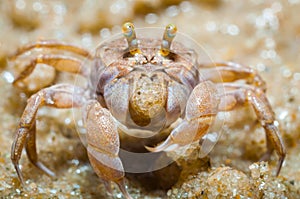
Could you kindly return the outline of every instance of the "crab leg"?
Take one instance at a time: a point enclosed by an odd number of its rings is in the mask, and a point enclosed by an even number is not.
[[[67,84],[60,84],[51,87],[40,90],[39,92],[31,96],[28,100],[27,105],[21,117],[11,151],[11,159],[13,163],[19,178],[22,184],[24,185],[24,181],[22,175],[19,165],[19,161],[21,157],[22,151],[25,145],[28,158],[36,167],[40,169],[47,174],[52,176],[55,174],[47,168],[38,160],[38,156],[36,150],[35,136],[36,130],[36,125],[35,125],[37,110],[42,106],[49,106],[57,108],[64,108],[79,107],[84,104],[84,90]]]
[[[34,70],[37,64],[46,64],[53,67],[57,70],[59,71],[63,71],[78,74],[85,76],[89,75],[88,74],[87,68],[83,68],[83,61],[82,61],[78,59],[66,56],[60,55],[41,55],[36,58],[32,60],[31,61],[14,81],[13,84],[16,85],[21,81],[30,75]]]
[[[31,163],[41,170],[43,171],[50,176],[55,176],[55,173],[54,173],[46,167],[43,163],[38,160],[38,156],[36,146],[36,125],[34,120],[34,123],[31,129],[30,129],[26,139],[25,149],[26,149],[27,156]]]
[[[213,121],[217,113],[218,103],[219,101],[217,96],[215,95],[216,89],[213,83],[209,81],[207,81],[199,84],[195,87],[189,98],[187,102],[186,111],[186,115],[182,123],[173,129],[171,133],[167,139],[162,143],[154,148],[150,147],[145,147],[150,151],[154,152],[174,150],[174,148],[187,145],[193,142],[200,140],[207,132]]]
[[[251,104],[256,114],[259,121],[264,129],[266,133],[267,151],[261,160],[268,160],[274,149],[279,157],[279,162],[278,160],[276,175],[278,175],[281,169],[284,160],[286,155],[286,151],[281,138],[279,130],[274,123],[275,119],[274,113],[267,99],[265,93],[261,89],[248,85],[229,83],[224,83],[219,86],[220,88],[219,93],[222,93],[223,96],[220,101],[219,108],[220,111],[228,111],[234,109],[238,105],[243,105],[247,103]]]
[[[265,91],[266,89],[266,85],[262,78],[259,75],[255,70],[249,67],[232,62],[212,62],[214,63],[204,64],[199,66],[201,69],[201,74],[200,79],[203,81],[209,80],[217,83],[220,82],[231,82],[242,79],[246,80],[246,83],[249,84],[259,87]]]
[[[125,186],[124,179],[124,169],[121,161],[118,155],[120,146],[119,137],[117,127],[111,114],[107,109],[102,107],[98,101],[92,100],[87,104],[86,108],[85,119],[85,123],[87,131],[87,148],[89,160],[97,175],[103,180],[106,187],[109,192],[110,188],[110,182],[115,182],[119,187],[124,196],[128,199],[131,199],[131,197],[128,193]]]
[[[89,52],[79,47],[52,40],[41,40],[41,41],[23,46],[23,47],[18,49],[16,53],[9,57],[10,60],[14,60],[19,56],[24,53],[33,49],[40,48],[46,48],[51,49],[68,51],[87,58],[91,58],[92,57]]]

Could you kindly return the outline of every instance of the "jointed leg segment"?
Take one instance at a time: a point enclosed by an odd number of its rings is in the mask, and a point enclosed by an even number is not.
[[[70,52],[87,58],[92,58],[91,54],[87,51],[79,47],[52,40],[41,40],[41,41],[23,46],[23,47],[18,49],[16,53],[9,57],[10,60],[14,60],[19,56],[24,53],[33,49],[40,48],[50,49],[59,50]]]
[[[283,162],[285,158],[286,152],[283,142],[281,138],[279,130],[274,123],[275,119],[274,113],[266,97],[264,92],[260,89],[252,86],[240,84],[228,83],[220,84],[221,89],[219,91],[222,96],[220,100],[219,111],[229,111],[233,109],[238,105],[250,104],[253,108],[255,112],[260,123],[264,129],[266,133],[267,151],[261,160],[267,160],[270,156],[274,149],[279,157],[277,168],[276,175],[278,175],[281,169]]]
[[[11,158],[20,180],[23,185],[24,181],[19,166],[19,159],[20,161],[22,151],[25,146],[28,157],[31,162],[37,167],[49,175],[54,175],[54,173],[48,169],[38,160],[38,156],[36,150],[35,136],[36,132],[36,116],[38,109],[42,106],[49,106],[57,108],[64,108],[79,107],[83,105],[85,101],[84,97],[84,91],[83,89],[66,84],[61,84],[46,88],[41,90],[37,93],[31,96],[28,100],[27,105],[20,120],[19,124],[14,141],[12,147],[11,154]]]
[[[227,111],[232,110],[237,107],[235,106],[249,104],[253,107],[260,122],[266,133],[267,151],[261,160],[268,160],[274,148],[279,157],[278,165],[276,175],[278,175],[285,157],[286,153],[278,128],[274,123],[275,117],[272,109],[265,95],[266,89],[266,85],[262,78],[258,75],[256,71],[248,67],[232,62],[220,62],[218,63],[207,64],[200,66],[204,71],[201,77],[205,80],[210,80],[216,83],[220,83],[218,88],[218,92],[220,97],[219,111]],[[238,80],[245,80],[245,84],[231,83]]]
[[[201,70],[201,74],[202,74],[200,78],[204,80],[208,80],[212,81],[216,83],[227,82],[232,82],[238,80],[245,80],[247,84],[254,85],[252,86],[258,87],[265,91],[266,89],[266,85],[264,81],[257,72],[253,69],[249,67],[232,62],[215,62],[208,64],[204,64],[200,66]]]
[[[30,75],[34,70],[37,64],[45,64],[53,67],[57,70],[59,71],[63,71],[76,74],[80,74],[87,77],[88,75],[87,69],[83,67],[83,61],[82,61],[78,59],[66,56],[60,55],[41,55],[31,61],[20,74],[14,81],[13,84],[16,85],[21,81]]]
[[[57,52],[53,54],[49,53],[51,54],[46,55],[42,53],[38,55],[34,58],[26,65],[24,70],[20,74],[14,81],[13,84],[16,85],[21,81],[30,75],[34,70],[37,64],[45,64],[53,67],[57,70],[71,73],[83,75],[84,77],[88,77],[89,73],[88,68],[84,67],[84,58],[92,59],[92,55],[87,51],[79,47],[54,41],[47,40],[43,40],[36,43],[30,44],[25,46],[21,48],[13,55],[9,57],[9,60],[13,61],[26,52],[30,51],[34,49],[52,49]],[[68,52],[81,57],[83,59],[79,59],[69,55],[64,55],[63,52]],[[56,53],[61,51],[61,55]]]

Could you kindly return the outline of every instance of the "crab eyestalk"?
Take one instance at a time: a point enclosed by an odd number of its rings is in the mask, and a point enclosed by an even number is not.
[[[122,29],[123,34],[126,39],[128,43],[129,49],[129,51],[131,55],[140,54],[141,52],[141,51],[138,47],[138,43],[136,38],[136,34],[134,29],[134,25],[132,23],[128,22],[123,24]]]
[[[170,24],[166,26],[163,37],[160,51],[158,52],[164,57],[168,56],[170,52],[170,48],[172,41],[176,35],[177,29],[177,28],[174,24]]]

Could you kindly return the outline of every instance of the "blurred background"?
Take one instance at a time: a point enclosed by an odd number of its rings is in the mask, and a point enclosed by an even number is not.
[[[300,0],[247,0],[243,1],[229,0],[107,0],[0,0],[0,7],[0,100],[0,198],[107,198],[104,187],[90,167],[85,153],[85,149],[78,138],[72,118],[72,112],[68,110],[57,111],[44,108],[39,111],[37,136],[40,159],[58,175],[55,179],[45,176],[31,165],[24,153],[21,162],[28,190],[22,189],[10,161],[10,148],[18,122],[30,94],[12,86],[11,83],[19,70],[16,64],[7,62],[7,57],[15,52],[19,46],[42,39],[53,39],[73,44],[92,51],[100,42],[121,31],[121,27],[124,22],[131,21],[137,27],[164,27],[170,23],[176,24],[179,31],[188,35],[204,47],[210,57],[217,61],[233,61],[247,65],[259,71],[267,84],[267,94],[276,116],[288,153],[280,175],[277,179],[271,175],[277,163],[277,155],[273,155],[269,163],[261,163],[257,162],[265,150],[265,137],[263,129],[257,125],[257,121],[251,109],[246,108],[227,114],[230,119],[225,126],[221,138],[208,159],[200,160],[197,156],[197,148],[187,156],[178,161],[181,173],[171,169],[167,172],[155,174],[160,178],[161,187],[154,189],[147,187],[147,180],[141,185],[138,180],[128,180],[129,191],[134,198],[297,198],[300,194],[300,144],[300,23],[299,18]],[[61,81],[64,76],[56,78],[55,71],[46,67],[33,76],[31,93],[36,89],[55,80]],[[122,198],[118,190],[113,188],[114,198]],[[179,177],[172,177],[175,173]]]

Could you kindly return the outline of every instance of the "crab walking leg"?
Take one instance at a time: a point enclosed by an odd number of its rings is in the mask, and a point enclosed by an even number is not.
[[[110,188],[110,182],[115,182],[119,187],[124,196],[128,199],[131,199],[131,197],[128,193],[125,186],[124,179],[124,169],[121,161],[118,155],[119,151],[120,145],[119,137],[117,127],[113,118],[109,111],[101,106],[99,102],[95,100],[92,100],[87,103],[86,108],[85,118],[84,118],[87,131],[87,148],[89,160],[97,175],[103,180],[106,187],[109,192]]]
[[[154,148],[146,147],[149,151],[156,152],[173,150],[178,147],[187,145],[193,142],[200,140],[207,132],[209,128],[212,124],[216,114],[219,100],[217,95],[215,95],[216,91],[214,84],[210,81],[206,81],[199,84],[195,87],[190,96],[187,102],[186,109],[185,117],[182,123],[173,129],[171,133],[167,139],[162,143]]]
[[[86,68],[83,67],[83,61],[78,59],[67,56],[59,55],[41,55],[36,58],[32,60],[31,61],[20,74],[14,81],[13,84],[16,85],[21,81],[30,75],[34,70],[37,64],[45,64],[53,67],[57,70],[59,71],[63,71],[71,73],[80,74],[86,77],[88,76],[88,72]]]
[[[267,151],[261,160],[269,160],[270,156],[274,149],[279,157],[276,174],[278,176],[279,173],[286,155],[286,151],[278,128],[274,123],[275,119],[274,113],[267,99],[265,94],[262,90],[249,85],[238,84],[230,83],[225,83],[219,86],[220,88],[219,92],[224,97],[221,97],[219,107],[219,111],[228,111],[234,109],[238,105],[243,105],[247,103],[251,104],[256,114],[259,121],[264,129],[266,133]]]
[[[45,172],[47,175],[51,176],[55,176],[55,173],[54,173],[46,167],[43,163],[38,160],[38,156],[36,146],[36,125],[35,120],[34,122],[31,129],[30,129],[26,139],[25,149],[26,149],[27,156],[31,163],[41,170]]]
[[[49,175],[54,175],[54,173],[48,169],[38,160],[38,156],[36,150],[35,136],[36,130],[36,125],[35,125],[37,110],[42,106],[49,106],[57,108],[62,108],[81,107],[85,101],[83,96],[84,92],[83,89],[66,84],[60,84],[47,88],[43,89],[29,98],[25,109],[20,120],[19,124],[12,147],[11,152],[11,159],[20,180],[24,186],[24,181],[22,175],[19,165],[19,161],[21,157],[22,151],[25,145],[28,158],[35,166],[43,171]]]
[[[87,58],[92,58],[91,54],[89,53],[90,52],[79,47],[53,40],[42,40],[34,43],[28,44],[18,49],[16,53],[9,57],[9,59],[13,61],[14,60],[19,56],[30,50],[34,49],[43,48],[57,50],[61,50],[70,52]]]
[[[232,62],[215,62],[207,64],[200,65],[201,71],[201,75],[200,79],[213,81],[214,82],[231,82],[242,79],[246,80],[246,83],[249,84],[259,87],[265,91],[266,89],[266,84],[259,74],[253,69],[249,67]]]

